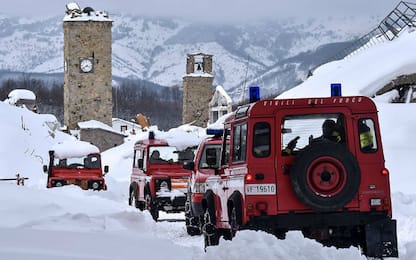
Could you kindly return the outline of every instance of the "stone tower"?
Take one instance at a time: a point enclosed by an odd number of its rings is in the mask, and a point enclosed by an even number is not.
[[[111,30],[113,21],[109,19],[107,12],[97,12],[88,6],[81,11],[77,4],[71,3],[66,6],[66,15],[63,21],[64,35],[64,122],[68,129],[74,129],[78,128],[77,123],[83,121],[96,120],[111,126],[112,120],[112,62],[111,58],[112,50],[111,46],[112,40]]]
[[[212,55],[202,53],[188,54],[187,57],[186,74],[183,78],[183,102],[182,123],[189,123],[193,122],[194,125],[202,127],[206,127],[208,122],[209,114],[209,103],[211,98],[212,92],[213,77],[212,74]]]

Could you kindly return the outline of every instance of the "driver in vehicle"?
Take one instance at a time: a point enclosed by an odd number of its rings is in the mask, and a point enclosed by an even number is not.
[[[344,143],[345,141],[344,132],[342,127],[333,120],[331,119],[327,119],[323,122],[322,127],[322,134],[320,137],[314,138],[313,138],[312,134],[309,138],[309,143],[322,141],[324,140],[328,140],[337,143]],[[291,140],[283,150],[282,153],[284,155],[291,155],[297,144],[297,142],[300,138],[300,136],[297,136]]]
[[[343,140],[341,133],[340,127],[337,125],[335,121],[331,119],[326,119],[328,120],[325,120],[322,126],[322,132],[323,132],[322,136],[317,139],[319,140],[326,139],[334,142],[341,143]]]
[[[167,162],[161,158],[160,157],[160,152],[158,150],[154,150],[151,155],[150,158],[150,162],[156,163],[163,162]]]

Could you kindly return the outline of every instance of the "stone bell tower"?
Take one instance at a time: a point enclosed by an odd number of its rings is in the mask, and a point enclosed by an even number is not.
[[[193,122],[194,125],[202,127],[206,127],[208,122],[209,114],[209,104],[212,94],[212,86],[214,78],[212,74],[212,55],[202,53],[188,54],[187,57],[186,74],[183,78],[183,102],[182,123],[189,123]]]
[[[112,63],[111,58],[112,50],[111,46],[112,40],[111,27],[112,29],[112,20],[110,20],[107,13],[95,11],[91,7],[87,7],[81,10],[77,3],[71,3],[66,5],[66,14],[63,20],[64,36],[64,122],[68,129],[77,129],[77,122],[92,120],[96,120],[104,123],[108,125],[112,125]]]

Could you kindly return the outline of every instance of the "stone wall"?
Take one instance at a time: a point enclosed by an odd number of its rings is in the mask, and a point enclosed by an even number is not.
[[[184,76],[183,81],[183,106],[182,121],[184,124],[193,122],[194,125],[202,127],[206,127],[208,122],[209,114],[209,103],[211,98],[212,92],[213,77],[195,76]]]
[[[85,128],[87,129],[81,129],[80,132],[80,140],[88,142],[96,146],[100,149],[100,153],[108,149],[112,148],[121,144],[124,142],[124,135],[115,133],[116,132],[111,132],[101,129],[97,128],[93,128],[89,129]]]
[[[183,100],[182,123],[192,123],[197,126],[206,127],[208,122],[209,114],[209,104],[212,94],[213,75],[211,75],[212,71],[212,55],[201,53],[194,54],[187,54],[186,74],[183,78]],[[195,71],[195,66],[196,62],[194,58],[198,58],[198,64],[202,63],[202,67],[200,71]]]
[[[77,129],[77,122],[92,120],[100,121],[108,125],[112,124],[112,85],[111,87],[112,78],[111,45],[112,37],[111,33],[112,21],[65,21],[63,25],[64,29],[64,123],[70,129]],[[80,69],[80,58],[92,58],[94,63],[93,71],[89,73],[83,73]]]

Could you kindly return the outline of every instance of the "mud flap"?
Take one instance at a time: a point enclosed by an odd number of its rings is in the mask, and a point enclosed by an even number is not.
[[[369,257],[398,257],[397,239],[396,226],[396,220],[387,218],[370,224],[366,225],[366,250],[365,255]]]

